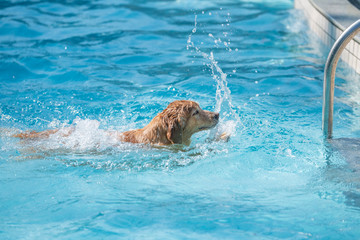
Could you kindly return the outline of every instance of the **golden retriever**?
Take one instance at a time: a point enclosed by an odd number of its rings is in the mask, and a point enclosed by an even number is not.
[[[138,143],[142,143],[156,145],[164,145],[179,144],[190,145],[191,141],[191,136],[195,133],[204,130],[210,129],[216,126],[219,120],[219,113],[202,110],[197,102],[185,100],[180,100],[170,103],[166,109],[153,118],[151,122],[143,128],[124,132],[108,132],[108,134],[123,142]],[[23,139],[28,139],[47,138],[51,135],[57,133],[58,129],[39,132],[34,131],[17,134],[13,136]],[[74,128],[68,128],[67,131],[61,133],[63,137],[69,136],[72,132]],[[228,140],[227,136],[222,135],[220,138],[226,141]]]

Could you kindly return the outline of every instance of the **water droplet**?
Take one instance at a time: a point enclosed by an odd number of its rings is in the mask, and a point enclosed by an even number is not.
[[[286,149],[287,156],[294,158],[295,157],[292,153],[291,149]]]

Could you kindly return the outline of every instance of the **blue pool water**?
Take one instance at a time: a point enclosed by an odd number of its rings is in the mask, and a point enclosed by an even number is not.
[[[297,239],[356,239],[360,237],[360,174],[358,169],[337,153],[329,154],[323,142],[321,130],[322,74],[327,50],[308,29],[306,20],[300,12],[293,9],[293,2],[288,0],[216,1],[179,0],[173,1],[15,1],[0,2],[0,148],[0,239]],[[229,143],[206,141],[215,131],[194,134],[191,146],[175,149],[116,143],[104,135],[105,130],[125,130],[142,127],[171,102],[179,99],[189,99],[199,102],[203,109],[220,111],[221,121],[218,131],[231,132]],[[359,79],[342,64],[337,75],[334,133],[338,137],[359,137],[359,91],[351,85]],[[18,131],[62,128],[73,125],[77,131],[66,139],[51,138],[44,141],[22,142],[10,136]]]

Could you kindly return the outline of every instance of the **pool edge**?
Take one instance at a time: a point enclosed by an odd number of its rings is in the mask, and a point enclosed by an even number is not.
[[[296,9],[300,9],[304,11],[304,13],[308,19],[310,29],[319,36],[323,43],[330,47],[331,47],[346,28],[320,6],[312,0],[295,0],[294,5]],[[353,39],[351,40],[344,50],[340,58],[345,62],[359,74],[360,74],[360,36],[358,35]]]

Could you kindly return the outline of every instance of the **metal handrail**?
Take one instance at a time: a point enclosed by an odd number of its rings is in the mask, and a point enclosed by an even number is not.
[[[334,97],[335,75],[336,69],[339,58],[342,52],[346,46],[357,33],[360,32],[360,19],[359,19],[345,30],[340,36],[334,44],[328,56],[327,61],[325,65],[324,75],[323,96],[322,124],[322,128],[324,136],[326,139],[332,138],[333,122],[333,111]]]

